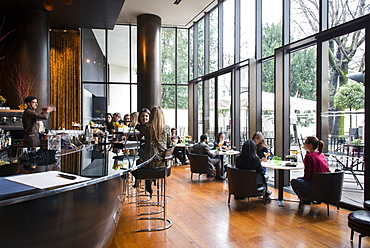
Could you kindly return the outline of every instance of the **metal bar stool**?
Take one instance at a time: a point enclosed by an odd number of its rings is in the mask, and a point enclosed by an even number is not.
[[[165,156],[165,163],[166,167],[157,169],[153,169],[143,170],[135,174],[136,179],[138,183],[136,196],[137,196],[136,204],[138,216],[149,215],[158,215],[151,217],[140,217],[139,220],[162,220],[164,225],[157,228],[138,229],[137,232],[158,231],[167,229],[172,226],[172,222],[166,215],[166,208],[167,202],[171,200],[172,198],[166,194],[166,184],[167,178],[171,173],[171,163],[169,163],[173,158],[173,149],[166,149]],[[150,183],[155,182],[155,190],[149,195],[140,193],[141,188],[141,182],[146,180],[150,180]],[[147,208],[155,207],[157,211],[140,212],[141,207],[149,207]],[[144,200],[140,199],[143,197],[147,198]]]

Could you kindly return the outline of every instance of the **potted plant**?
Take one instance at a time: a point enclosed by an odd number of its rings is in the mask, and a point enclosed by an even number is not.
[[[0,107],[2,107],[3,103],[4,103],[8,100],[5,98],[4,98],[1,94],[0,97]]]

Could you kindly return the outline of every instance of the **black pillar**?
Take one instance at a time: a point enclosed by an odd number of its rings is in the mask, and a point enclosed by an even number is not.
[[[29,95],[32,95],[38,98],[39,106],[49,104],[49,25],[49,18],[48,13],[40,10],[15,7],[2,7],[0,11],[0,22],[4,22],[1,32],[0,38],[7,35],[0,43],[1,47],[0,53],[1,61],[0,59],[1,71],[0,75],[1,85],[1,93],[8,101],[3,105],[16,109],[19,104],[23,103],[20,96],[16,92],[22,82],[15,85],[17,80],[19,82],[23,80],[23,87],[26,85],[30,86],[28,91]],[[23,90],[25,93],[27,90]]]
[[[152,14],[142,14],[137,17],[137,38],[138,42],[137,49],[137,77],[138,107],[139,110],[145,107],[150,109],[155,106],[161,104],[161,18]]]

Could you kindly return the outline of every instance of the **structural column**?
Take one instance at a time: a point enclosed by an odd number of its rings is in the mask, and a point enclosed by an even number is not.
[[[138,110],[139,110],[145,107],[150,109],[155,106],[161,104],[161,18],[152,14],[142,14],[137,17],[137,38],[138,42],[137,49],[137,74]]]
[[[0,13],[0,22],[3,22],[0,38],[3,38],[0,43],[1,47],[0,52],[0,60],[1,68],[0,79],[1,94],[9,100],[4,105],[15,109],[23,102],[25,95],[32,95],[38,98],[39,106],[49,104],[49,18],[48,14],[40,10],[14,7],[9,6],[1,8]]]

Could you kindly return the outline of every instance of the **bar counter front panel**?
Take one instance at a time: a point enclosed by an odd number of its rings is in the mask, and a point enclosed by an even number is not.
[[[93,179],[84,182],[46,190],[35,189],[31,191],[27,185],[24,192],[12,193],[1,198],[0,205],[0,247],[70,247],[105,247],[109,245],[114,233],[115,227],[119,219],[121,205],[124,199],[123,188],[125,184],[127,175],[131,170],[127,168],[114,170],[114,153],[108,151],[100,146],[96,146],[92,149],[85,149],[78,152],[80,157],[80,163],[74,166],[80,170],[79,175],[92,178]],[[138,157],[130,156],[133,162]]]

